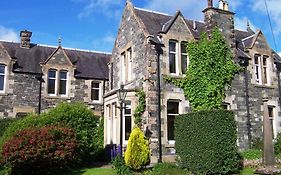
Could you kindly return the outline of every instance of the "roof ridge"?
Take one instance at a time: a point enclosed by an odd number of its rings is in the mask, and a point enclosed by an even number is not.
[[[81,49],[75,48],[62,47],[63,49],[68,50],[80,51],[85,52],[95,53],[102,54],[106,54],[110,55],[113,53],[108,52],[104,52],[92,50]],[[53,48],[57,48],[58,46],[44,44],[40,44],[30,43],[33,44],[37,46],[46,47]],[[0,42],[4,42],[11,43],[19,44],[19,42],[16,42],[4,40],[0,40]]]
[[[134,7],[135,9],[144,11],[153,13],[167,16],[172,16],[166,13],[160,12],[159,12],[147,9],[136,7]]]

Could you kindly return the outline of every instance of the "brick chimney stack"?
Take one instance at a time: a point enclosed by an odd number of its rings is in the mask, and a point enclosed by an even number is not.
[[[20,32],[21,41],[20,46],[23,48],[30,48],[30,39],[32,35],[32,32],[25,30]]]
[[[212,8],[213,6],[213,0],[207,0],[208,2],[208,8]]]

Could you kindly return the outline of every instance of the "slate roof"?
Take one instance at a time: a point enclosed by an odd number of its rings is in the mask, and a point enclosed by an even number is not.
[[[84,51],[71,49],[67,49],[63,48],[66,54],[69,58],[74,66],[76,66],[75,77],[79,78],[100,79],[108,79],[108,69],[107,65],[109,62],[112,54],[101,53],[89,51]],[[11,58],[17,61],[15,62],[13,72],[36,73],[41,73],[40,63],[42,63],[57,49],[54,47],[46,46],[42,46],[35,44],[31,44],[31,48],[21,48],[19,43],[6,42],[2,41],[1,42],[7,51]]]
[[[145,9],[137,8],[135,6],[134,11],[136,15],[137,15],[144,25],[149,34],[155,36],[159,33],[164,32],[162,33],[166,33],[169,28],[173,23],[173,22],[180,12],[178,10],[174,16],[172,16],[167,14],[163,14],[158,12],[150,11]],[[235,37],[237,48],[237,53],[236,57],[244,57],[249,58],[248,54],[244,52],[245,48],[245,43],[247,46],[250,42],[251,41],[246,41],[245,40],[243,44],[243,39],[248,37],[254,34],[254,33],[250,28],[246,31],[238,30],[235,29]],[[189,29],[192,33],[195,39],[199,39],[201,33],[205,31],[205,24],[204,22],[189,20],[190,19],[185,19],[185,21]],[[196,28],[194,30],[194,23]]]

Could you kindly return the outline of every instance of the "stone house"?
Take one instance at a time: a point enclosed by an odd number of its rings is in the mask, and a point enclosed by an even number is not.
[[[249,147],[249,143],[262,136],[263,105],[262,98],[264,93],[269,95],[268,108],[273,130],[275,137],[281,128],[280,107],[280,57],[270,48],[261,30],[254,31],[248,26],[247,30],[239,30],[234,28],[234,13],[229,11],[227,2],[220,0],[219,7],[213,7],[213,0],[208,0],[208,6],[203,10],[204,16],[204,22],[186,19],[179,10],[172,16],[165,14],[135,7],[131,1],[127,0],[120,25],[109,64],[109,89],[104,95],[105,127],[105,144],[120,144],[120,130],[122,126],[122,141],[124,148],[127,143],[129,135],[133,127],[133,113],[139,101],[135,95],[136,91],[142,89],[146,95],[146,108],[142,120],[144,130],[149,136],[152,153],[152,162],[157,162],[159,147],[159,135],[157,121],[157,108],[161,109],[161,147],[164,161],[170,161],[175,157],[174,120],[176,115],[186,113],[191,110],[189,103],[185,97],[182,89],[164,81],[162,76],[167,75],[175,77],[183,77],[188,67],[188,55],[184,45],[191,40],[198,40],[201,32],[210,32],[215,25],[220,29],[234,55],[234,61],[244,67],[245,71],[235,76],[231,86],[227,91],[223,106],[235,112],[238,129],[238,138],[237,142],[240,149],[245,149]],[[122,84],[128,92],[125,100],[125,110],[123,110],[123,122],[120,124],[120,105],[117,96],[118,90]],[[160,87],[161,93],[160,106],[158,106],[157,91],[157,70],[158,58],[160,66]]]
[[[33,112],[39,112],[55,106],[62,101],[72,102],[76,101],[83,102],[93,109],[95,115],[101,115],[103,111],[103,96],[108,78],[108,69],[107,65],[110,59],[111,54],[71,49],[62,48],[60,41],[58,47],[45,46],[31,43],[30,40],[32,33],[28,31],[20,31],[21,42],[19,43],[0,41],[0,118],[11,117],[19,117],[24,116],[28,113]]]

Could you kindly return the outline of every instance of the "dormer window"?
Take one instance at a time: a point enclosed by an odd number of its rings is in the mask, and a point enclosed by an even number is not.
[[[48,95],[53,96],[67,96],[67,89],[68,75],[68,71],[64,70],[59,71],[54,69],[50,69],[48,72]]]
[[[174,40],[170,40],[169,43],[169,72],[170,74],[181,75],[185,74],[187,69],[188,63],[188,56],[187,52],[186,47],[187,42],[179,42]]]
[[[0,64],[0,93],[3,93],[5,89],[5,84],[6,70],[6,66],[4,64]]]
[[[255,74],[256,82],[259,84],[267,85],[269,84],[268,73],[269,57],[265,55],[262,56],[262,55],[255,54],[254,59],[254,64]]]

